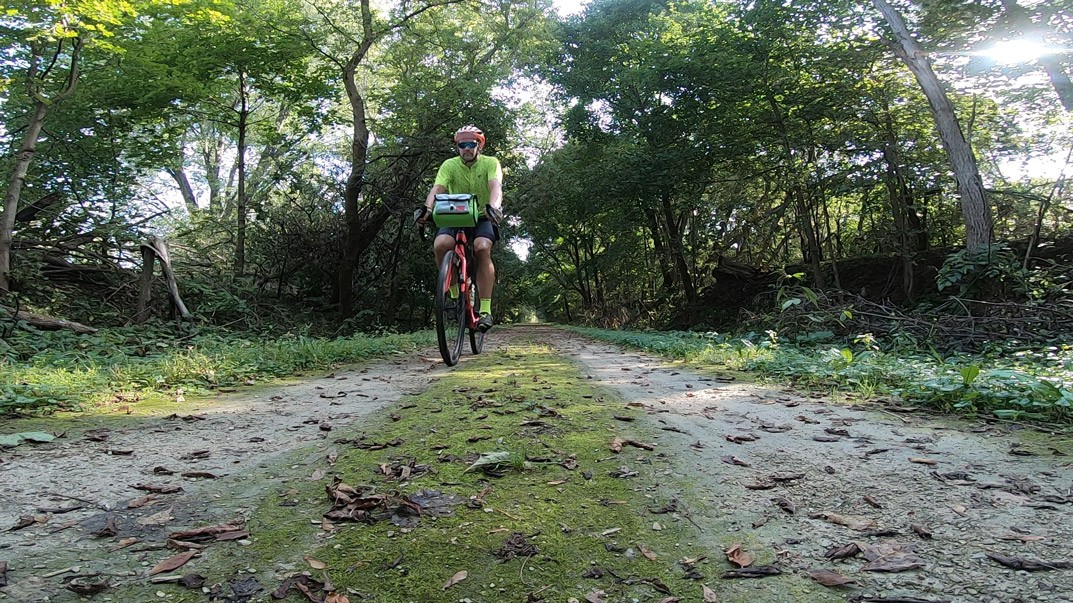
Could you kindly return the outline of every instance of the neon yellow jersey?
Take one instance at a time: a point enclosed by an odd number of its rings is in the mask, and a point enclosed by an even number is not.
[[[460,157],[454,157],[443,162],[438,171],[434,184],[444,186],[449,194],[472,194],[478,198],[478,208],[482,215],[484,207],[489,203],[489,195],[488,182],[494,179],[502,180],[502,169],[498,160],[493,157],[480,155],[471,167],[463,163]]]

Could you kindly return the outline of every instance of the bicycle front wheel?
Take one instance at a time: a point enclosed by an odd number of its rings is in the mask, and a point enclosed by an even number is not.
[[[447,251],[442,260],[437,281],[436,300],[436,326],[441,357],[449,367],[457,363],[464,343],[465,329],[465,307],[459,291],[459,285],[461,281],[460,266],[454,251]],[[455,292],[453,298],[451,290],[453,286]]]
[[[469,333],[470,347],[473,354],[480,354],[483,348],[486,332],[478,330],[475,326],[469,329]],[[470,290],[470,301],[474,308],[479,307],[480,291],[474,278]]]

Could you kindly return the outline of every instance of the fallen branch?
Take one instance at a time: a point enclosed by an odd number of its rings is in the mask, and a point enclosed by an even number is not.
[[[0,310],[16,321],[23,321],[39,329],[46,330],[55,330],[68,329],[80,334],[88,334],[97,332],[97,329],[80,323],[52,317],[47,315],[32,313],[22,310],[15,311],[13,308],[0,304]]]

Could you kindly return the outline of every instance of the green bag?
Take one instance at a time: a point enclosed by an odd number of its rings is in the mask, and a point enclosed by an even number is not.
[[[468,194],[440,194],[435,197],[433,212],[433,220],[437,227],[457,228],[472,227],[476,226],[479,216],[477,198]]]

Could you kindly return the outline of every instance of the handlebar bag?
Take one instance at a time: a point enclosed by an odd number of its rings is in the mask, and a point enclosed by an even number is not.
[[[459,228],[472,227],[476,226],[479,216],[476,198],[468,194],[436,194],[433,210],[433,221],[438,227]]]

